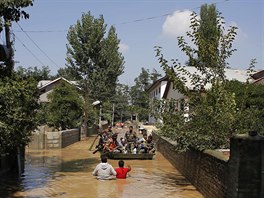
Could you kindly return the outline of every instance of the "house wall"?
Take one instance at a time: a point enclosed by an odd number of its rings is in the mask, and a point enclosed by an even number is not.
[[[168,81],[160,81],[162,82],[158,83],[158,85],[151,90],[149,94],[150,99],[162,99],[163,96],[166,88],[167,82]]]
[[[48,97],[48,95],[53,91],[51,90],[49,91],[44,93],[40,95],[39,100],[41,102],[49,102]]]
[[[55,82],[45,87],[46,88],[41,91],[45,92],[41,94],[39,100],[41,102],[49,102],[48,98],[48,94],[49,94],[53,91],[54,87],[58,86],[61,82],[61,80],[59,80]]]
[[[259,84],[264,85],[264,77],[261,77],[263,78],[255,82],[255,84]]]
[[[150,100],[158,99],[161,100],[163,96],[167,85],[167,81],[161,81],[157,86],[152,89],[152,91],[150,91],[149,96]],[[151,124],[157,122],[162,122],[161,120],[157,120],[153,117],[150,114],[149,117],[148,122]]]
[[[160,87],[161,85],[161,92],[159,96],[159,99],[162,99],[163,96],[167,85],[167,81],[162,81]]]
[[[173,87],[173,83],[171,82],[168,93],[166,99],[173,99],[178,100],[184,98],[184,95],[180,93],[179,92],[178,90],[174,90]]]

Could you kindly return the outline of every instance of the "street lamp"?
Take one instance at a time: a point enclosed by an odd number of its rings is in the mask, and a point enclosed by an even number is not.
[[[93,101],[92,105],[95,106],[101,103],[102,102],[98,100],[94,102]]]
[[[98,100],[92,103],[93,106],[96,106],[100,104],[99,108],[100,106],[99,117],[99,128],[103,127],[102,126],[101,122],[102,110],[102,104],[101,106],[102,102]]]

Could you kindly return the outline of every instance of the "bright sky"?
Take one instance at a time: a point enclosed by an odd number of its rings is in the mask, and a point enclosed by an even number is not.
[[[13,23],[13,29],[16,36],[15,47],[15,56],[16,66],[22,65],[23,67],[36,66],[40,68],[43,64],[49,66],[54,75],[59,68],[65,66],[66,48],[67,41],[66,37],[68,28],[76,22],[81,17],[82,13],[90,11],[93,16],[97,17],[102,14],[107,25],[115,25],[119,39],[121,40],[120,49],[125,59],[125,68],[124,73],[120,78],[120,82],[125,84],[132,85],[135,77],[137,77],[143,67],[152,71],[154,68],[161,72],[156,56],[155,55],[154,46],[162,46],[165,57],[169,60],[173,58],[178,58],[183,65],[187,59],[179,49],[177,45],[177,36],[184,35],[188,29],[189,23],[189,14],[193,11],[199,12],[199,7],[205,3],[216,3],[217,8],[225,19],[226,25],[235,25],[239,28],[237,37],[234,46],[238,51],[228,60],[231,68],[239,68],[244,69],[248,68],[251,59],[256,58],[258,63],[256,65],[258,69],[264,69],[264,0],[219,0],[215,1],[203,0],[110,0],[35,0],[33,7],[26,9],[30,15],[30,19],[26,20],[21,20],[18,24],[26,31],[36,31],[34,32],[27,32],[28,36],[22,32],[17,24]],[[153,19],[146,19],[153,17]]]

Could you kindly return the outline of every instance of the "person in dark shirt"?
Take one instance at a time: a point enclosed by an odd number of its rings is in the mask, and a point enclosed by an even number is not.
[[[130,130],[125,133],[125,138],[127,142],[127,149],[129,153],[132,153],[133,148],[134,149],[137,139],[136,131],[135,133],[133,130],[133,126],[130,126],[129,129]]]

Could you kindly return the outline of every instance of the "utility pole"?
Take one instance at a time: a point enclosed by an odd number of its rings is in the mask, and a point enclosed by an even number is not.
[[[100,104],[99,117],[99,128],[103,127],[102,126],[102,105]]]
[[[7,52],[6,63],[5,61],[6,65],[6,72],[8,76],[11,76],[11,74],[14,68],[14,62],[13,58],[14,54],[12,46],[11,37],[10,29],[10,25],[11,23],[9,21],[5,20],[5,30],[6,42]]]
[[[115,108],[115,104],[113,104],[112,115],[112,122],[111,124],[113,127],[114,123],[114,114]]]

